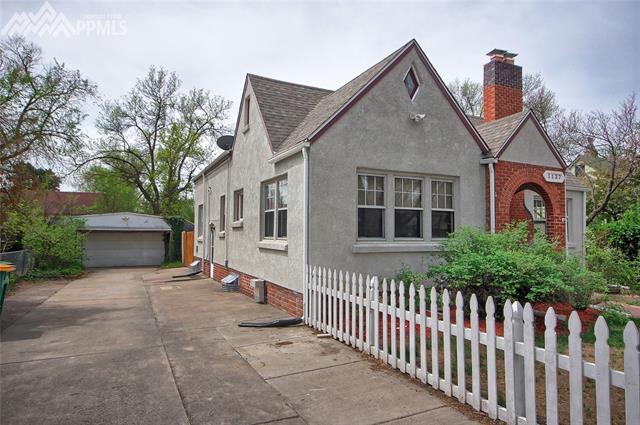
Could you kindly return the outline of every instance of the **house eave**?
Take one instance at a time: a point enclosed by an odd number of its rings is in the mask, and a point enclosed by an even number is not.
[[[305,142],[299,143],[288,149],[275,155],[268,160],[269,164],[274,164],[286,159],[300,152],[305,148],[310,146],[310,143],[307,141],[303,141]]]

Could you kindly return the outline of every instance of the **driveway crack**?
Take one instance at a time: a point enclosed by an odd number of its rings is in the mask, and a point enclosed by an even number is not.
[[[151,296],[149,292],[149,287],[144,285],[146,295],[153,314],[154,320],[161,342],[162,350],[169,366],[172,377],[173,382],[180,399],[185,415],[188,424],[192,424],[192,420],[186,407],[185,398],[177,382],[173,363],[171,361],[167,353],[166,345],[159,325],[158,320]]]

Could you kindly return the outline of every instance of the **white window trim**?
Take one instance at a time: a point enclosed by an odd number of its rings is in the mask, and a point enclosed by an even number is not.
[[[414,96],[410,96],[410,100],[413,102],[417,96],[422,86],[422,82],[421,82],[417,72],[413,64],[412,64],[405,73],[402,79],[403,89],[404,87],[406,91],[406,87],[404,82],[409,73],[412,71],[416,81],[417,87],[413,95]]]
[[[249,130],[250,126],[250,120],[251,116],[250,114],[251,104],[252,102],[250,94],[243,99],[242,109],[243,111],[243,118],[242,116],[243,126],[243,133],[245,133]],[[247,104],[248,101],[248,106]]]
[[[453,231],[455,232],[457,225],[457,218],[456,205],[457,199],[456,186],[456,182],[449,178],[432,177],[429,181],[429,189],[430,209],[429,214],[431,217],[431,211],[444,211],[453,213]],[[431,187],[433,181],[451,183],[452,191],[452,208],[434,208],[433,206],[432,199],[433,195]],[[433,237],[433,230],[432,219],[430,218],[429,226],[430,240],[435,241],[443,241],[447,239],[446,237]]]
[[[262,182],[260,186],[260,195],[261,203],[260,201],[261,214],[260,241],[287,241],[288,237],[288,225],[287,228],[287,237],[278,237],[278,211],[286,210],[288,211],[289,198],[288,183],[288,175],[286,174]],[[278,208],[278,195],[279,187],[278,183],[283,180],[287,180],[287,207],[282,208]],[[266,201],[264,189],[268,185],[273,183],[275,186],[274,208],[267,211],[265,201]],[[274,228],[273,236],[265,236],[265,213],[273,211]],[[288,212],[287,214],[287,221],[288,219]]]
[[[233,219],[232,223],[236,223],[241,222],[243,221],[244,205],[244,192],[243,188],[242,188],[235,190],[233,193]],[[242,215],[238,216],[238,194],[242,194],[242,203],[241,214]]]
[[[392,199],[394,215],[393,216],[394,223],[393,230],[393,240],[402,241],[424,241],[425,239],[425,190],[425,176],[409,175],[402,175],[394,174],[393,177],[394,184],[393,199]],[[414,207],[399,207],[395,206],[395,196],[396,192],[395,187],[396,178],[404,179],[419,180],[421,183],[421,199],[422,207],[418,208]],[[395,234],[395,210],[415,210],[422,211],[421,230],[421,236],[417,237],[397,237]]]
[[[385,174],[366,172],[368,171],[356,172],[355,198],[356,202],[356,221],[355,219],[356,226],[355,230],[356,240],[361,241],[386,241],[387,230],[386,226],[388,196],[387,183],[387,175]],[[358,183],[360,175],[361,176],[383,177],[383,200],[384,206],[370,205],[361,205],[358,200]],[[360,237],[358,230],[358,210],[361,208],[382,209],[384,211],[383,215],[382,230],[382,237]]]

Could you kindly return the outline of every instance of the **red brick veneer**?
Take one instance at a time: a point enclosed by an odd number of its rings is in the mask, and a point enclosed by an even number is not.
[[[274,306],[282,310],[295,317],[301,317],[303,314],[303,294],[267,281],[265,290],[266,294],[266,303]],[[230,273],[236,273],[239,277],[239,282],[240,292],[248,296],[253,297],[254,291],[250,283],[251,279],[256,279],[256,277],[214,262],[214,280],[219,281]]]
[[[523,203],[522,190],[527,189],[535,191],[544,199],[547,216],[547,233],[550,238],[558,241],[559,247],[564,247],[566,242],[565,229],[565,184],[545,182],[543,175],[546,170],[564,171],[560,168],[547,167],[499,160],[494,166],[495,171],[496,205],[496,230],[500,231],[506,225],[514,221],[525,219],[530,219],[530,215],[521,207]],[[490,218],[489,201],[489,183],[487,175],[487,222]]]

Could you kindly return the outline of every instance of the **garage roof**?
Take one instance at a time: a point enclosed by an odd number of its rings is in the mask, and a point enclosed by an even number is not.
[[[166,223],[162,217],[158,216],[135,213],[122,212],[124,213],[117,213],[95,214],[78,216],[77,218],[84,220],[83,230],[96,231],[146,231],[167,232],[171,232],[171,227]]]

